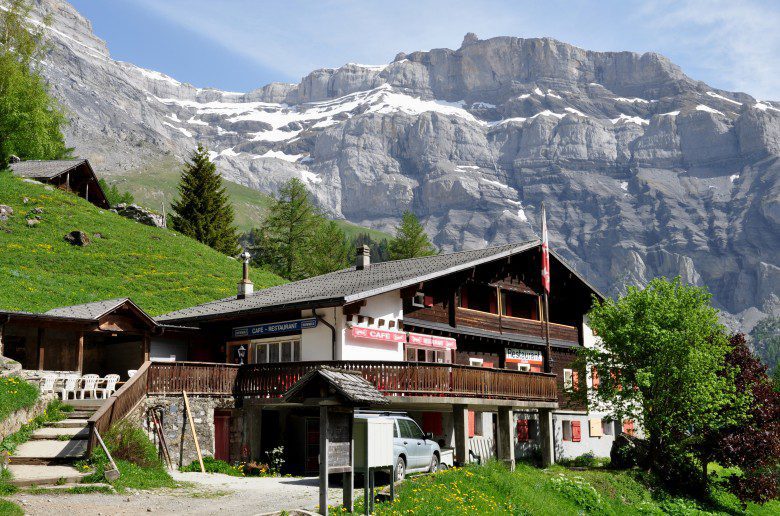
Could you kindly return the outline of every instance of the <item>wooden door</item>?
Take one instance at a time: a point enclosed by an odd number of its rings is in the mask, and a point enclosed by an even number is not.
[[[214,420],[214,437],[215,441],[214,454],[215,459],[222,460],[226,462],[230,462],[230,427],[231,417],[229,412],[219,411],[215,411]]]

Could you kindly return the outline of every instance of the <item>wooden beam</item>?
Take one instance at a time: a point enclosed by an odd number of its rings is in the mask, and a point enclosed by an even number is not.
[[[44,370],[45,349],[44,340],[44,336],[45,330],[42,328],[37,328],[37,338],[38,360],[38,370]]]
[[[329,487],[328,476],[329,472],[328,441],[329,420],[328,415],[329,406],[325,405],[320,405],[320,436],[319,440],[320,444],[319,461],[319,513],[323,515],[328,515],[328,491]]]
[[[143,338],[143,354],[144,356],[143,361],[146,362],[150,360],[150,337],[148,333],[144,333]]]
[[[77,362],[77,369],[79,373],[83,373],[84,367],[84,341],[85,339],[84,332],[80,332],[78,341]]]

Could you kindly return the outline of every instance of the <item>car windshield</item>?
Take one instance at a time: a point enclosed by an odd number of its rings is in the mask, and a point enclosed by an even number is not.
[[[410,420],[404,419],[399,419],[398,422],[400,430],[401,436],[405,438],[421,439],[425,438],[423,433],[415,422]]]

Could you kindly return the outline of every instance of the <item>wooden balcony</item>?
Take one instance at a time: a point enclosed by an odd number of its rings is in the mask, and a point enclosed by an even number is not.
[[[555,375],[445,364],[404,362],[352,361],[325,361],[243,365],[177,362],[173,363],[153,363],[149,369],[147,382],[149,394],[180,394],[183,389],[192,394],[278,399],[302,376],[314,368],[324,366],[359,372],[386,395],[396,397],[412,396],[438,398],[448,397],[555,402],[557,398]]]
[[[545,339],[545,326],[542,321],[512,317],[458,307],[455,313],[456,326],[465,326],[487,331],[501,333],[515,333],[534,336]],[[577,327],[554,323],[550,323],[550,339],[576,344],[580,342]]]

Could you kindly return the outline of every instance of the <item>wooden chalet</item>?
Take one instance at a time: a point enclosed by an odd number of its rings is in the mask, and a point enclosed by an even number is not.
[[[85,199],[100,208],[107,209],[111,207],[109,202],[99,183],[95,173],[87,159],[71,159],[67,160],[40,160],[14,161],[10,162],[10,168],[14,175],[42,182],[73,193]]]

